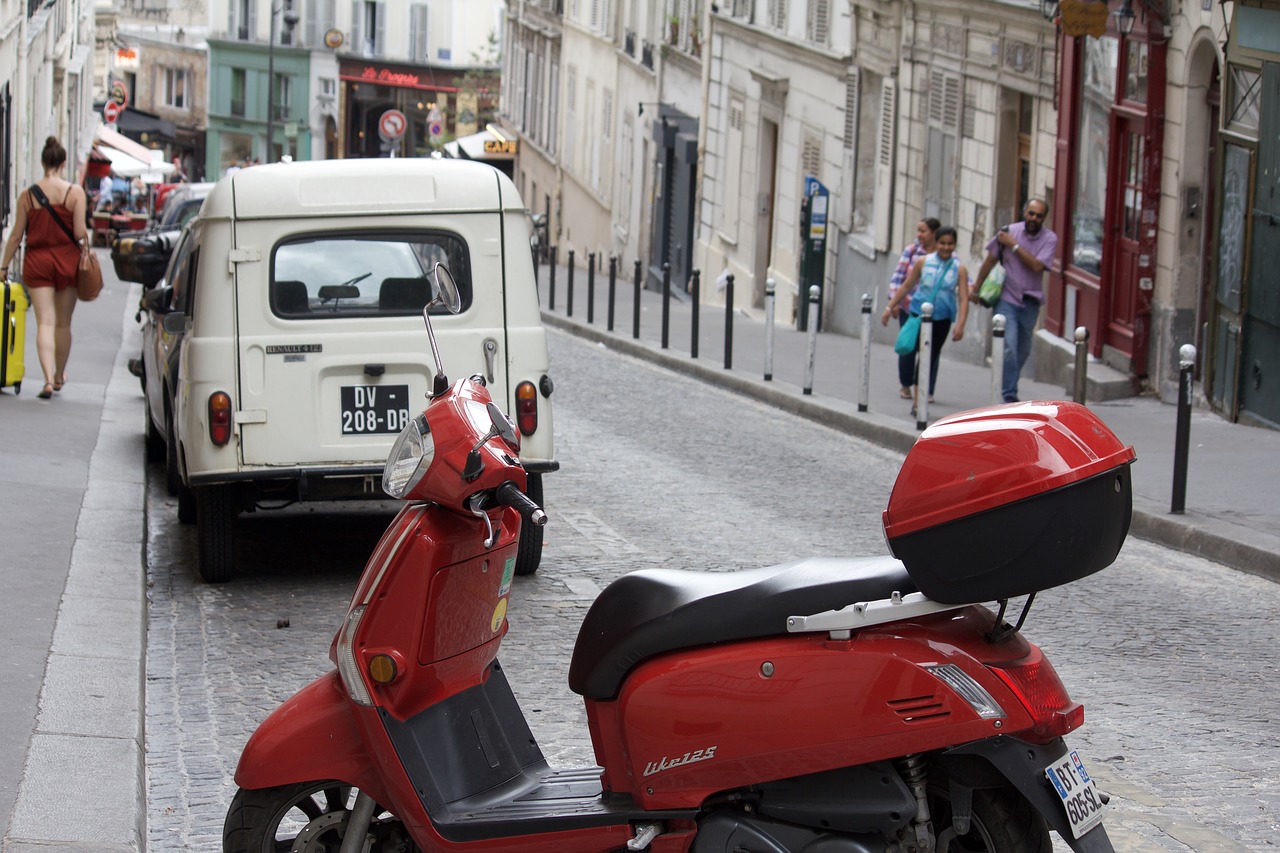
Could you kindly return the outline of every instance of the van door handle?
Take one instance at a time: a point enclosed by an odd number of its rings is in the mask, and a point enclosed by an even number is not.
[[[498,347],[497,341],[491,338],[486,338],[483,343],[484,354],[486,363],[486,378],[490,384],[496,382],[495,373],[495,360]]]

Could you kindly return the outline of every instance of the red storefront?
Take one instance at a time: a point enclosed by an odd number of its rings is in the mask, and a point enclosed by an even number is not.
[[[355,158],[387,156],[387,148],[393,148],[397,157],[426,156],[452,138],[477,133],[496,107],[497,71],[485,69],[437,68],[424,65],[401,65],[345,58],[339,64],[344,109],[342,156]],[[400,110],[407,120],[403,137],[395,145],[385,144],[379,134],[379,120],[390,109]]]
[[[1132,376],[1141,379],[1147,375],[1152,301],[1155,278],[1166,84],[1166,28],[1157,16],[1134,11],[1128,3],[1078,3],[1063,2],[1063,17],[1059,19],[1060,95],[1053,220],[1060,236],[1060,268],[1051,275],[1045,326],[1054,334],[1070,339],[1078,325],[1089,329],[1090,353],[1115,363],[1127,361]],[[1091,27],[1101,35],[1071,34],[1077,21],[1067,21],[1067,13],[1082,8],[1092,13]],[[1119,32],[1119,26],[1132,22],[1130,33]],[[1129,16],[1113,14],[1127,9]]]

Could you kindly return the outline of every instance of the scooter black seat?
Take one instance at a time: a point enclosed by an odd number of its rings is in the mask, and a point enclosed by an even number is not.
[[[866,558],[811,558],[763,568],[731,572],[704,572],[681,570],[644,570],[628,574],[608,586],[591,606],[580,628],[569,670],[569,687],[588,699],[605,700],[615,697],[627,673],[640,662],[659,654],[688,647],[785,634],[787,618],[842,608],[854,603],[888,598],[896,591],[904,595],[918,591],[901,562],[891,557]]]

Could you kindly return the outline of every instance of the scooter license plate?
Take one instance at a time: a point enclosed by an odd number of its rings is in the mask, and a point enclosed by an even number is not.
[[[408,399],[409,399],[408,385],[360,385],[356,386],[342,386],[340,390],[341,410],[341,431],[344,435],[398,434],[407,424],[409,419]]]
[[[1079,838],[1103,821],[1104,804],[1095,784],[1085,769],[1077,752],[1073,750],[1046,768],[1045,773],[1063,802],[1074,838]]]

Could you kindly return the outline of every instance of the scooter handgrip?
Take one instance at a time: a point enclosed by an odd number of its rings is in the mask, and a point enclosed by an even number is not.
[[[498,503],[513,507],[529,522],[537,526],[544,526],[547,521],[546,512],[533,501],[513,482],[507,481],[495,490],[495,497]]]

